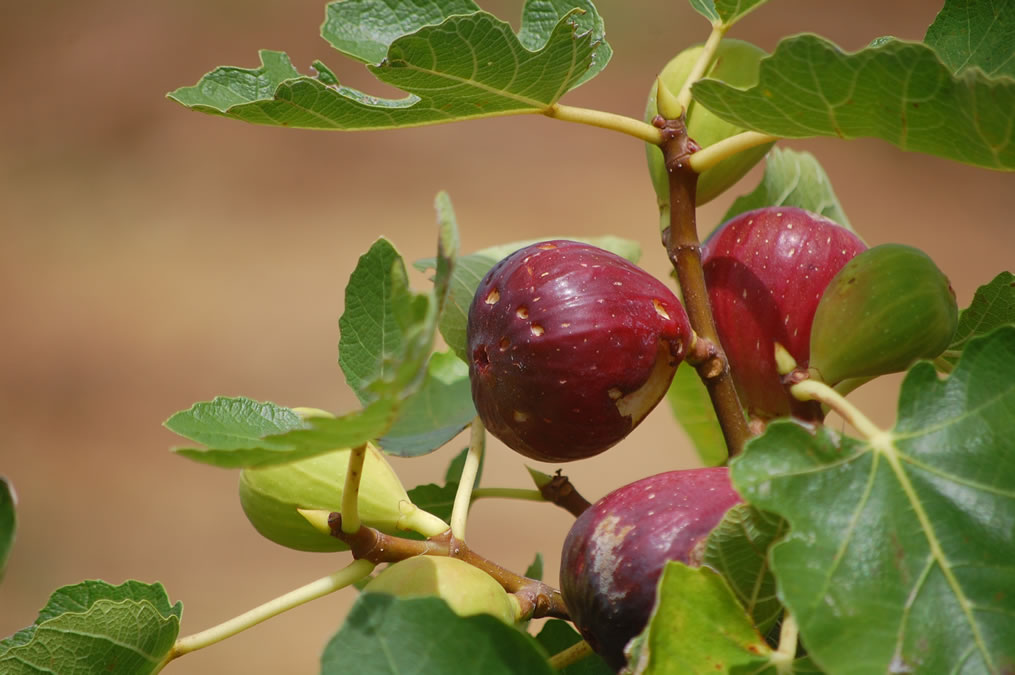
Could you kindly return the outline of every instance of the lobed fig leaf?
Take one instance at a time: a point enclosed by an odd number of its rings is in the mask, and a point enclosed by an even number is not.
[[[762,49],[750,43],[732,39],[721,41],[715,61],[706,75],[737,87],[750,87],[756,82],[759,62],[766,54]],[[695,203],[700,205],[712,200],[742,178],[766,153],[772,147],[771,143],[743,151],[722,161],[699,176]],[[687,133],[700,147],[706,147],[744,131],[744,128],[721,119],[692,100],[687,109]],[[659,74],[659,81],[676,97],[703,50],[701,44],[686,49],[671,60]],[[646,152],[649,169],[661,212],[665,217],[661,227],[669,227],[669,185],[662,152],[658,146],[647,144]],[[646,107],[645,118],[648,122],[658,113],[657,98],[657,86],[653,84]]]
[[[577,241],[555,240],[532,245],[513,253],[493,267],[480,282],[469,311],[467,341],[473,401],[488,430],[515,451],[535,460],[559,462],[575,460],[601,453],[624,438],[664,396],[693,335],[683,305],[662,282],[615,254]]]
[[[899,244],[884,244],[860,253],[844,265],[825,290],[815,312],[810,339],[810,370],[828,384],[835,384],[849,378],[871,377],[905,370],[918,359],[934,359],[949,346],[958,322],[958,309],[954,292],[947,278],[928,255],[915,248]]]
[[[258,532],[271,541],[296,550],[319,552],[346,550],[347,546],[340,540],[314,528],[296,509],[340,511],[347,469],[351,450],[347,448],[290,463],[260,468],[249,468],[242,471],[239,484],[239,495],[242,508],[248,519]],[[413,508],[406,508],[412,504],[394,470],[375,446],[368,444],[360,486],[358,506],[362,523],[389,533],[408,528],[419,513]]]
[[[389,566],[363,587],[364,593],[384,593],[404,598],[437,596],[443,599],[458,616],[469,616],[477,614],[490,614],[512,625],[519,613],[518,603],[487,573],[459,559],[442,556],[421,555],[397,562]]]

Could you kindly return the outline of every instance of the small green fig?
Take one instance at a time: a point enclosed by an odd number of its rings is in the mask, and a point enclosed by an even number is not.
[[[363,592],[380,592],[404,598],[438,596],[445,600],[451,609],[461,617],[484,613],[492,615],[509,624],[514,624],[519,611],[517,601],[510,595],[487,573],[457,558],[423,555],[396,562],[383,571],[363,587]]]
[[[314,528],[296,509],[341,510],[343,492],[351,449],[340,449],[322,455],[281,465],[246,469],[241,472],[239,487],[240,502],[246,516],[258,532],[275,543],[297,550],[319,552],[344,550],[348,548],[342,541]],[[414,506],[393,469],[378,449],[371,444],[367,448],[360,485],[358,508],[363,524],[391,533],[421,526],[440,531],[440,521]],[[436,528],[428,521],[438,521]]]
[[[815,312],[810,337],[810,370],[825,382],[833,385],[846,379],[875,376],[904,370],[920,358],[934,359],[947,348],[957,327],[958,310],[955,295],[949,281],[929,256],[914,247],[898,244],[884,244],[860,253],[845,264],[825,289]]]
[[[740,88],[747,88],[756,83],[759,63],[766,54],[762,49],[750,43],[732,39],[725,39],[720,43],[715,61],[706,75]],[[772,143],[745,150],[724,160],[699,176],[695,203],[702,205],[719,195],[741,178],[766,154]],[[691,100],[687,113],[688,136],[702,147],[706,147],[745,130],[724,120]],[[687,48],[670,61],[659,74],[659,80],[674,96],[678,94],[703,49],[698,45]],[[657,196],[664,228],[669,225],[669,185],[662,152],[658,146],[647,143],[646,148],[649,170]],[[649,122],[657,113],[657,84],[652,85],[646,108],[645,119]]]

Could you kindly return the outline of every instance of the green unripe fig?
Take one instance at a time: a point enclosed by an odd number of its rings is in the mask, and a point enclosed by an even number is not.
[[[397,562],[388,567],[363,587],[363,592],[378,592],[403,597],[421,597],[438,596],[445,600],[451,609],[460,616],[467,616],[483,613],[490,614],[509,624],[515,623],[519,608],[516,600],[510,595],[487,573],[457,558],[422,555]]]
[[[766,54],[762,49],[750,43],[732,39],[724,39],[719,46],[716,58],[706,77],[718,79],[738,88],[747,88],[757,83],[758,63]],[[770,143],[743,151],[722,161],[699,176],[695,203],[701,205],[718,196],[746,174],[770,150]],[[744,129],[721,119],[691,99],[687,113],[688,136],[703,148],[744,131]],[[658,78],[674,96],[678,94],[703,49],[701,45],[687,48],[670,61],[659,74]],[[649,169],[663,219],[663,229],[669,225],[669,195],[668,178],[660,147],[647,143],[646,150]],[[657,84],[653,83],[646,107],[645,120],[650,121],[657,113]]]
[[[241,473],[239,485],[240,502],[246,516],[258,532],[272,541],[292,549],[317,552],[347,550],[346,546],[341,540],[315,529],[296,509],[313,509],[340,511],[351,449],[340,449],[322,455],[281,465],[244,469]],[[433,517],[412,505],[397,475],[379,450],[368,444],[359,491],[358,508],[363,524],[391,533],[416,526]]]
[[[860,253],[845,264],[825,289],[815,312],[810,337],[810,371],[831,386],[849,378],[870,377],[904,370],[917,360],[935,358],[947,348],[957,327],[958,311],[955,294],[947,278],[928,255],[915,248],[899,244],[884,244]]]

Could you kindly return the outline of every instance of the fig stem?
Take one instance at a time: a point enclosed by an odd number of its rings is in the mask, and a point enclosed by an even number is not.
[[[688,110],[692,98],[691,89],[692,85],[703,77],[713,63],[721,41],[730,25],[718,22],[713,24],[711,32],[705,43],[699,56],[689,73],[680,90],[676,95],[676,101],[684,111]]]
[[[520,488],[501,488],[490,487],[486,488],[477,488],[472,491],[472,500],[487,498],[499,498],[532,501],[546,501],[541,492],[537,490]]]
[[[622,115],[598,110],[564,105],[556,103],[541,111],[545,116],[555,119],[589,125],[620,132],[652,144],[659,144],[663,140],[659,129],[643,121]]]
[[[351,449],[342,499],[343,527],[348,535],[357,531],[361,525],[358,510],[358,495],[366,452],[366,443]]]
[[[519,575],[474,552],[462,541],[456,538],[448,531],[423,541],[406,539],[390,535],[366,526],[361,526],[356,533],[348,534],[342,528],[342,514],[335,512],[328,517],[332,535],[340,539],[348,545],[353,556],[374,564],[395,562],[419,555],[448,556],[458,558],[489,574],[508,592],[515,595],[520,604],[523,618],[533,618],[552,617],[566,619],[570,618],[559,591],[542,582]]]
[[[591,645],[585,640],[580,641],[561,651],[551,656],[548,660],[549,665],[556,670],[561,670],[591,655],[593,652]]]
[[[687,135],[685,115],[675,120],[666,120],[658,116],[652,121],[663,133],[665,140],[661,145],[669,177],[670,209],[670,224],[662,233],[663,242],[676,273],[691,326],[696,334],[714,344],[716,348],[715,356],[694,365],[707,389],[721,427],[730,458],[738,454],[751,434],[731,377],[727,359],[721,347],[711,310],[701,260],[701,246],[697,233],[695,199],[698,175],[689,165],[689,159],[698,148]]]
[[[544,499],[566,510],[577,518],[587,509],[591,506],[590,502],[583,497],[575,488],[568,477],[564,475],[558,470],[548,483],[539,486],[539,490]]]
[[[810,379],[790,386],[790,393],[799,400],[815,400],[837,413],[848,423],[854,427],[866,440],[873,442],[883,437],[887,432],[876,425],[860,410],[835,389],[820,381]]]
[[[781,139],[779,137],[752,131],[744,131],[724,139],[704,148],[692,155],[688,161],[691,168],[699,174],[713,167],[727,158],[754,147]]]
[[[796,656],[799,629],[796,620],[790,612],[785,611],[781,626],[779,644],[776,652],[772,654],[771,659],[780,675],[794,673],[793,662]]]
[[[279,614],[357,582],[371,573],[376,565],[368,560],[356,560],[342,569],[275,598],[246,612],[213,627],[178,639],[168,654],[156,668],[155,672],[159,672],[170,661],[180,656],[217,643]]]
[[[452,537],[464,542],[469,508],[476,479],[485,449],[485,428],[480,418],[476,416],[471,423],[470,436],[470,445],[464,463],[452,510],[450,522]]]

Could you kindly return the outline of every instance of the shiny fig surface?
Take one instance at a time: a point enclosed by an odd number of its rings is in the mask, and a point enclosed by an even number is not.
[[[916,248],[900,244],[884,244],[860,253],[843,267],[826,288],[815,313],[810,342],[810,370],[832,386],[845,379],[876,376],[905,370],[918,359],[934,359],[949,346],[959,321],[955,293],[947,278],[928,255]]]
[[[686,352],[692,333],[683,306],[665,284],[623,258],[595,246],[558,239],[525,247],[497,263],[480,282],[468,315],[467,344],[473,401],[488,430],[512,449],[532,459],[554,463],[575,460],[601,453],[625,437],[662,398]]]
[[[561,592],[570,615],[580,633],[611,667],[620,669],[625,661],[623,650],[628,641],[640,633],[647,623],[655,603],[656,587],[665,563],[673,559],[692,566],[700,566],[705,539],[730,508],[742,501],[730,483],[728,467],[718,467],[667,472],[646,478],[615,490],[588,509],[576,520],[564,541],[560,574]]]
[[[805,420],[821,420],[820,408],[813,402],[801,402],[792,398],[782,384],[775,362],[774,345],[779,342],[804,369],[809,362],[811,327],[817,306],[829,282],[847,262],[867,247],[855,234],[834,222],[817,214],[796,207],[766,207],[740,214],[718,228],[703,245],[703,268],[717,330],[742,402],[752,416],[762,419],[793,415]]]

